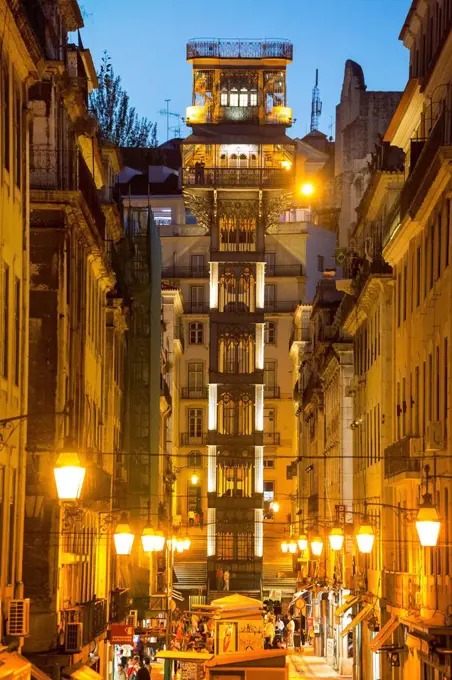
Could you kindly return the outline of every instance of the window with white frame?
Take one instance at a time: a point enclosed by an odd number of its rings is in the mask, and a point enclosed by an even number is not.
[[[203,344],[203,323],[199,322],[191,322],[189,325],[189,343],[192,344],[199,344],[197,345]]]
[[[203,412],[201,408],[189,408],[188,411],[188,422],[189,438],[199,438],[202,436],[203,416]]]
[[[265,331],[264,338],[265,344],[276,344],[276,322],[274,321],[270,321],[265,323]]]

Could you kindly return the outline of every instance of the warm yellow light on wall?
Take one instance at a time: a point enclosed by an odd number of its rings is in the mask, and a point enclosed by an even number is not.
[[[292,162],[287,160],[283,160],[282,162],[281,160],[281,167],[286,170],[289,171],[292,167]]]
[[[54,469],[54,473],[57,490],[58,498],[66,501],[79,499],[84,481],[86,469],[81,466],[79,455],[74,451],[62,451],[58,456]]]
[[[291,125],[293,117],[292,108],[283,106],[274,106],[272,110],[269,114],[270,119],[278,123]]]
[[[191,545],[191,539],[187,536],[182,540],[184,550],[189,550],[189,549]]]
[[[343,531],[341,527],[333,527],[329,535],[329,540],[332,550],[337,551],[341,551],[344,541],[344,535]]]
[[[115,530],[114,537],[115,546],[117,555],[130,555],[133,546],[134,540],[134,535],[131,530],[130,525],[128,524],[126,515],[123,515],[120,522],[117,526]]]
[[[281,549],[283,553],[287,553],[289,549],[289,543],[287,541],[283,541],[281,544]]]
[[[432,496],[427,492],[423,497],[423,503],[420,505],[416,519],[416,527],[420,542],[422,547],[434,547],[437,545],[440,528],[440,522],[438,512],[432,501]]]
[[[288,545],[288,549],[289,553],[294,554],[296,553],[297,549],[297,544],[295,541],[291,540]]]
[[[195,473],[194,472],[191,476],[191,483],[192,485],[196,485],[198,483],[199,479],[198,475]]]
[[[312,182],[305,182],[301,185],[300,189],[300,193],[305,197],[310,197],[314,194],[315,188]]]
[[[276,501],[272,501],[270,504],[270,509],[274,512],[276,513],[277,512],[280,510],[280,506],[279,502]]]

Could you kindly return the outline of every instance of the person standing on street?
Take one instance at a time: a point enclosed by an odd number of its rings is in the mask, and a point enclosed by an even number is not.
[[[220,564],[217,570],[216,575],[216,582],[217,590],[223,590],[223,580],[224,574],[223,569]]]
[[[227,567],[224,571],[223,577],[224,581],[224,591],[229,591],[230,573]]]
[[[147,656],[144,660],[144,665],[138,669],[137,673],[136,674],[136,680],[150,680],[151,674],[150,664],[150,660]]]
[[[286,627],[287,633],[287,647],[289,648],[293,648],[294,646],[294,636],[295,624],[292,618],[289,618],[289,620]]]

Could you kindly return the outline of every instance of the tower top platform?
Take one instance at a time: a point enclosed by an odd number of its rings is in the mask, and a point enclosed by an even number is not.
[[[226,38],[222,39],[212,38],[196,38],[187,41],[187,61],[198,59],[257,59],[276,59],[291,62],[293,58],[293,45],[289,40],[275,38],[257,39],[232,39]]]

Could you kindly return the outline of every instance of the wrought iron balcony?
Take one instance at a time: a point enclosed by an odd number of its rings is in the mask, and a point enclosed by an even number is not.
[[[208,314],[210,310],[208,303],[189,302],[184,305],[184,314]]]
[[[264,431],[263,436],[264,445],[280,445],[280,433],[278,432],[265,432]]]
[[[67,623],[73,623],[75,622],[83,624],[83,645],[87,645],[93,641],[95,637],[99,635],[105,631],[107,626],[107,599],[99,599],[91,602],[83,603],[72,608],[60,610],[62,627],[65,628]]]
[[[129,600],[130,598],[128,589],[122,589],[118,588],[111,592],[110,617],[110,622],[120,623],[124,621],[129,612]]]
[[[450,147],[452,142],[452,136],[451,111],[443,110],[436,121],[428,138],[424,140],[412,140],[412,145],[417,145],[418,158],[401,192],[400,199],[400,220],[408,213],[414,218],[443,162],[440,155],[441,147],[446,146]]]
[[[209,267],[192,267],[188,266],[184,267],[175,265],[170,267],[162,267],[162,279],[203,278],[209,278]]]
[[[405,437],[387,447],[384,452],[384,477],[387,479],[402,474],[409,477],[417,478],[420,476],[421,464],[421,460],[418,456],[421,451],[421,439],[418,437]]]
[[[185,347],[184,335],[184,331],[183,324],[179,322],[180,323],[177,323],[174,329],[174,339],[179,341],[183,351]]]
[[[206,445],[208,442],[208,434],[204,433],[197,435],[190,433],[180,433],[180,440],[181,446],[194,445]]]
[[[205,385],[201,387],[182,387],[181,398],[186,399],[207,399],[208,395],[208,389]]]
[[[188,186],[213,187],[218,186],[246,186],[255,187],[259,186],[268,187],[290,187],[293,182],[293,173],[282,168],[221,168],[199,167],[197,168],[185,168],[183,171],[183,185]]]
[[[280,387],[275,385],[271,386],[269,385],[265,385],[264,388],[264,396],[267,398],[280,398]]]
[[[310,342],[310,327],[309,322],[301,326],[293,326],[292,329],[290,338],[289,343],[289,350],[293,343],[294,342]]]
[[[302,264],[284,265],[280,265],[266,264],[265,269],[265,273],[266,277],[285,277],[302,276],[304,275],[303,268]]]
[[[268,314],[277,313],[293,313],[297,307],[298,303],[294,301],[265,301],[264,312]]]
[[[230,58],[239,59],[276,59],[293,60],[293,45],[288,40],[280,39],[266,39],[262,40],[248,39],[237,40],[235,39],[224,39],[203,38],[190,40],[187,44],[187,60],[199,58],[215,58],[226,59]]]

